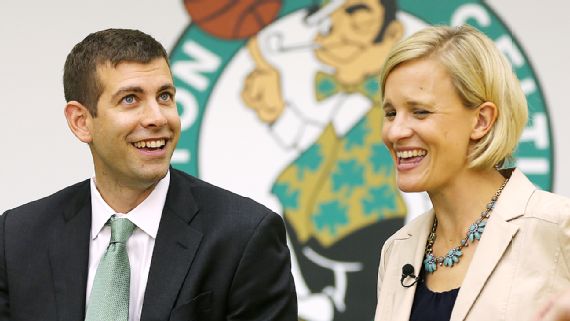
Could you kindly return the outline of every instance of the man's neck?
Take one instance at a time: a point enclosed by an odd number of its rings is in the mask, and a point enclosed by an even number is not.
[[[96,176],[95,184],[99,193],[103,199],[112,209],[118,213],[128,213],[140,204],[152,193],[158,182],[156,182],[147,186],[139,187],[138,188],[120,184],[116,182],[108,182],[104,179],[100,179]]]

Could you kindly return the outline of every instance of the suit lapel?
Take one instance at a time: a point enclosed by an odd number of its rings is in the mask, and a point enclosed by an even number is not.
[[[75,321],[84,319],[89,253],[89,243],[91,220],[91,207],[89,181],[85,181],[80,188],[75,197],[64,211],[62,220],[58,221],[50,240],[49,253],[50,264],[53,278],[58,315],[61,321]]]
[[[493,211],[480,242],[479,243],[457,297],[454,309],[452,313],[451,320],[464,320],[478,297],[495,268],[500,262],[503,255],[510,245],[518,230],[518,225],[511,223],[510,221],[524,215],[525,208],[528,200],[536,188],[520,171],[514,169],[509,182],[506,186]]]
[[[179,173],[171,169],[171,180],[167,197],[155,243],[144,299],[141,320],[166,320],[175,304],[178,294],[201,242],[202,234],[188,225],[199,210],[192,196],[189,183],[182,178]]]

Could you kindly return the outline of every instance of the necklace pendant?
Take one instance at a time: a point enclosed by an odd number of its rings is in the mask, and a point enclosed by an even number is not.
[[[436,258],[435,257],[433,254],[426,254],[423,262],[425,271],[429,273],[432,273],[437,270]]]
[[[433,255],[433,246],[435,242],[438,223],[437,217],[434,217],[433,225],[426,244],[424,264],[424,270],[429,273],[432,273],[437,270],[437,265],[451,267],[458,263],[462,254],[462,249],[472,243],[476,240],[480,240],[485,228],[491,212],[494,208],[503,189],[506,185],[509,179],[507,178],[499,189],[492,198],[490,202],[486,205],[485,210],[481,212],[480,218],[471,225],[468,230],[464,239],[462,239],[459,246],[451,249],[445,256],[437,257]]]
[[[459,257],[462,256],[462,252],[459,248],[455,248],[450,250],[444,258],[443,262],[444,266],[448,267],[452,267],[455,264],[459,262]]]
[[[480,240],[482,234],[486,225],[486,221],[482,221],[478,223],[473,223],[469,228],[467,235],[468,235],[469,242],[474,242],[474,240]]]

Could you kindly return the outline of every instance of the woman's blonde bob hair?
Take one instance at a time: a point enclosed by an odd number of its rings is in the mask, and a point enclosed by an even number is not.
[[[503,55],[489,38],[474,28],[465,25],[460,27],[434,26],[423,29],[397,44],[390,52],[380,75],[381,91],[382,98],[385,93],[385,82],[390,73],[401,64],[414,60],[423,59],[437,59],[446,69],[452,80],[455,89],[466,108],[475,108],[486,102],[493,102],[497,107],[498,115],[494,125],[484,137],[472,144],[468,157],[468,167],[478,169],[487,169],[497,165],[502,166],[506,160],[511,158],[527,121],[528,114],[526,98],[514,73],[511,66]]]

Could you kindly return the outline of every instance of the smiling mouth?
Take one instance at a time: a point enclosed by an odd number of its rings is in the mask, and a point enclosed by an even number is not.
[[[153,140],[141,141],[133,143],[131,144],[136,148],[142,150],[146,150],[151,151],[163,149],[166,145],[166,139],[156,139],[158,140]]]
[[[398,162],[398,164],[406,164],[417,163],[421,161],[427,154],[427,150],[415,149],[414,150],[398,151],[396,154]]]

